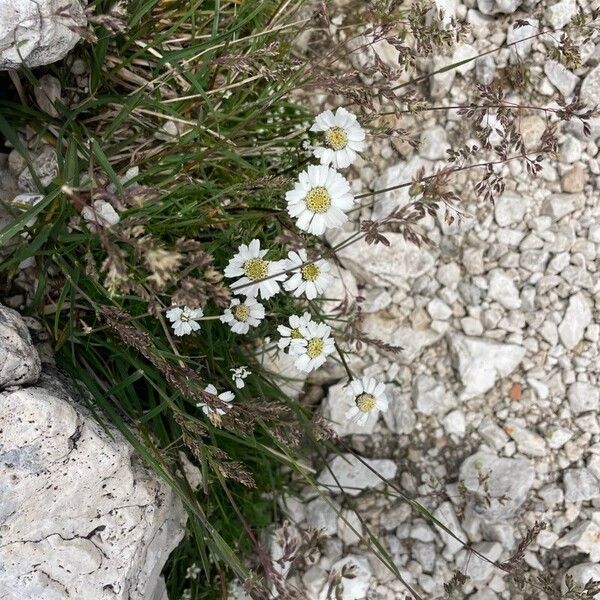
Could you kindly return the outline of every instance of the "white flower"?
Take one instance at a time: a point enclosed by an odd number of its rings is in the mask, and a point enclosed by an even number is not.
[[[200,567],[198,567],[196,563],[193,563],[192,565],[187,568],[185,578],[188,579],[196,579],[199,574],[201,571]]]
[[[204,391],[217,397],[224,404],[221,406],[211,406],[204,402],[199,402],[195,405],[199,408],[201,408],[205,415],[209,416],[214,415],[220,416],[225,414],[229,409],[229,403],[235,398],[234,394],[230,391],[223,392],[219,395],[214,385],[209,384]]]
[[[230,305],[219,319],[224,323],[230,324],[231,329],[234,333],[243,334],[247,334],[250,328],[258,326],[265,316],[265,309],[255,298],[249,297],[242,301],[237,298],[231,299]]]
[[[296,356],[295,366],[301,371],[308,373],[320,367],[326,360],[327,356],[333,352],[335,348],[334,341],[330,336],[331,328],[325,324],[312,321],[306,325],[301,327],[300,331],[302,338],[294,339],[290,344],[289,354]]]
[[[329,166],[311,165],[305,171],[301,172],[293,190],[286,192],[287,210],[291,217],[297,218],[296,224],[300,229],[316,235],[321,235],[327,228],[336,228],[342,226],[348,219],[346,212],[352,208],[354,200],[348,181],[340,174]]]
[[[172,307],[165,313],[167,317],[172,324],[173,329],[176,336],[182,336],[190,334],[192,331],[196,331],[200,329],[200,324],[196,321],[204,316],[204,314],[201,308],[192,309],[186,306],[182,308],[178,307]]]
[[[312,263],[306,264],[308,259],[306,251],[301,248],[298,252],[290,251],[288,254],[288,269],[294,268],[290,278],[284,284],[285,291],[293,291],[296,298],[304,293],[309,300],[315,299],[318,295],[323,294],[333,281],[333,277],[330,274],[330,264],[324,260],[318,260]]]
[[[383,383],[377,382],[374,378],[366,377],[352,381],[346,391],[351,401],[352,405],[346,413],[346,418],[356,421],[359,425],[364,425],[373,411],[385,411],[388,407],[388,401],[385,394],[385,387]]]
[[[269,250],[260,250],[260,243],[259,239],[253,239],[249,245],[241,244],[236,255],[230,261],[224,271],[225,276],[229,278],[241,277],[231,287],[232,291],[250,297],[255,297],[260,293],[261,297],[266,300],[280,291],[280,282],[286,279],[285,268],[288,261],[271,261],[263,259]]]
[[[340,106],[335,114],[328,110],[318,115],[310,129],[314,132],[324,132],[324,146],[316,146],[313,151],[314,156],[320,159],[322,165],[331,165],[339,169],[345,168],[352,164],[365,146],[365,133],[357,120],[356,116]]]
[[[250,372],[246,366],[241,366],[239,367],[230,369],[233,378],[236,386],[238,389],[242,389],[245,385],[244,381],[250,374]]]
[[[281,337],[278,343],[278,348],[283,349],[287,348],[293,340],[302,338],[301,329],[310,323],[312,318],[310,313],[306,312],[301,316],[297,315],[293,315],[289,317],[289,327],[280,324],[277,329]]]

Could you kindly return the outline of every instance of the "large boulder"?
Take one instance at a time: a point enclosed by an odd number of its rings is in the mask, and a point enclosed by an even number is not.
[[[76,31],[77,27],[86,27],[86,18],[84,12],[84,4],[78,0],[0,0],[0,70],[17,69],[23,64],[29,67],[36,67],[49,64],[61,59],[73,48],[80,38]]]
[[[123,436],[109,425],[101,426],[86,407],[76,400],[78,394],[56,373],[45,372],[28,387],[11,387],[0,393],[0,530],[0,598],[39,599],[93,598],[100,600],[164,600],[167,593],[160,573],[167,557],[183,536],[186,514],[180,501],[167,485],[153,475],[141,462]],[[1,373],[12,351],[24,347],[18,343],[3,348]],[[23,334],[25,346],[30,343],[22,320],[15,328]]]

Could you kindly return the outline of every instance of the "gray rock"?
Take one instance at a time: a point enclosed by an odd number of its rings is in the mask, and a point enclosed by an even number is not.
[[[408,394],[403,394],[398,388],[390,386],[389,392],[390,396],[389,408],[383,414],[387,427],[394,432],[400,434],[411,434],[416,424],[416,418],[410,398]]]
[[[353,578],[342,578],[343,587],[338,598],[340,600],[361,600],[365,598],[370,586],[372,578],[372,572],[368,560],[361,556],[355,555],[349,555],[332,565],[330,573],[341,573],[343,568],[350,564],[354,565]],[[326,598],[328,583],[321,591],[319,598]]]
[[[341,513],[337,520],[337,536],[347,545],[351,545],[359,542],[363,533],[363,528],[361,520],[358,515],[354,510],[344,509]]]
[[[309,527],[316,529],[323,529],[327,535],[334,535],[337,530],[337,522],[339,509],[333,501],[319,497],[307,504],[306,509],[306,522]]]
[[[385,480],[393,479],[397,472],[397,466],[393,461],[386,459],[375,459],[359,458],[352,454],[342,454],[334,457],[322,471],[318,478],[318,483],[333,493],[344,492],[349,495],[356,496],[365,490],[383,485]]]
[[[506,14],[514,13],[521,4],[523,0],[477,0],[477,6],[479,11],[485,15],[493,15],[501,13]]]
[[[525,500],[534,480],[534,469],[529,460],[522,458],[500,458],[493,454],[483,451],[479,451],[466,459],[461,465],[459,478],[467,490],[472,493],[470,502],[474,511],[486,521],[495,521],[505,519],[513,515]]]
[[[568,399],[572,410],[575,415],[585,412],[592,411],[596,411],[600,409],[600,389],[597,387],[587,382],[575,382],[569,386],[568,395]]]
[[[108,598],[107,594],[138,600],[158,600],[164,597],[165,588],[160,574],[167,556],[183,537],[186,512],[168,485],[155,477],[141,462],[121,433],[107,424],[100,425],[84,406],[75,401],[63,385],[54,379],[43,375],[37,386],[0,393],[0,417],[3,433],[0,443],[0,483],[2,490],[2,544],[0,548],[0,596],[7,597],[7,590],[19,590],[18,597],[24,600],[36,598]]]
[[[72,26],[86,27],[84,5],[78,0],[18,0],[17,4],[9,0],[0,0],[0,70],[17,69],[23,64],[29,67],[35,67],[49,64],[61,59],[73,48],[81,37],[73,31]]]
[[[521,253],[519,257],[519,266],[533,273],[543,272],[549,257],[549,252],[542,250],[528,250]]]
[[[546,443],[541,436],[525,428],[513,420],[506,422],[504,429],[516,443],[517,447],[520,452],[529,456],[540,457],[546,455],[547,451]]]
[[[436,55],[432,58],[430,69],[430,96],[433,98],[443,98],[450,92],[456,75],[456,70],[451,68],[446,70],[445,69],[454,63],[453,56]]]
[[[540,214],[549,216],[556,221],[576,210],[577,206],[581,201],[582,196],[575,194],[554,194],[544,201]]]
[[[55,106],[55,103],[61,99],[61,85],[59,80],[52,75],[46,74],[39,79],[39,85],[34,88],[34,95],[37,103],[40,109],[52,117],[58,117],[59,115],[58,111]]]
[[[545,20],[553,27],[557,29],[561,28],[568,24],[577,11],[577,7],[576,0],[560,0],[560,1],[547,8],[544,14]]]
[[[41,372],[41,364],[39,356],[32,342],[30,334],[20,315],[13,309],[0,305],[0,389],[12,386],[31,384],[37,381]]]
[[[43,186],[49,185],[53,179],[58,175],[58,163],[55,150],[50,145],[44,145],[41,150],[33,160],[33,168]],[[37,192],[39,191],[28,168],[25,168],[19,176],[18,181],[19,188],[28,192]]]
[[[568,97],[572,95],[579,81],[579,78],[560,63],[554,60],[548,60],[544,65],[544,71],[549,80],[552,84],[563,96]]]
[[[476,72],[476,79],[484,85],[490,85],[494,79],[496,72],[496,65],[493,56],[487,55],[476,60],[475,68]]]
[[[515,344],[504,344],[481,338],[474,338],[455,333],[448,335],[448,339],[453,365],[458,372],[464,387],[462,394],[463,399],[473,398],[484,393],[493,387],[498,378],[508,376],[519,364],[524,357],[526,349]]]
[[[596,106],[599,104],[600,92],[600,65],[596,65],[587,75],[583,81],[580,91],[580,100],[589,107]]]
[[[506,42],[507,45],[513,44],[510,48],[511,54],[510,58],[511,62],[517,62],[525,58],[529,55],[534,40],[534,36],[539,32],[539,20],[531,17],[524,18],[530,24],[519,27],[515,27],[514,23],[508,27]]]
[[[420,140],[419,154],[423,157],[430,160],[437,160],[447,158],[446,150],[451,147],[449,143],[448,143],[445,129],[439,126],[426,129],[422,132]]]
[[[376,285],[392,285],[398,287],[402,287],[408,279],[415,278],[431,271],[434,261],[432,254],[423,248],[419,248],[406,242],[401,234],[386,232],[386,236],[390,242],[390,246],[379,244],[370,245],[362,244],[352,244],[338,251],[338,256],[344,266],[354,273],[358,280]],[[347,231],[343,236],[348,236]]]
[[[600,497],[600,482],[587,468],[572,468],[566,470],[563,476],[563,480],[565,491],[565,500],[568,502],[582,502],[595,499]]]
[[[522,303],[516,286],[512,277],[508,276],[504,270],[500,269],[495,269],[489,272],[488,281],[488,296],[492,299],[497,301],[505,308],[509,310],[519,309]]]
[[[560,548],[568,546],[575,546],[580,552],[589,554],[591,560],[596,563],[600,562],[600,512],[594,512],[591,520],[587,520],[581,523],[556,542],[556,546]]]
[[[583,338],[585,330],[592,320],[592,312],[588,301],[582,293],[579,292],[570,297],[568,306],[564,316],[558,328],[558,333],[561,341],[566,348],[570,350],[574,348]]]
[[[452,504],[448,501],[441,504],[433,513],[435,518],[441,523],[448,528],[451,533],[449,533],[440,527],[436,527],[436,532],[440,537],[445,545],[446,551],[453,556],[463,547],[463,542],[467,543],[468,539],[462,528]]]
[[[446,432],[450,434],[454,434],[460,437],[464,435],[466,430],[466,426],[464,413],[459,410],[455,410],[450,412],[444,417],[443,421],[443,425]]]
[[[510,191],[506,191],[496,200],[494,208],[494,217],[499,226],[506,227],[514,223],[521,223],[526,212],[527,204],[522,196]]]
[[[473,552],[467,550],[463,550],[464,557],[459,556],[457,559],[458,564],[467,564],[464,572],[470,580],[481,583],[489,580],[495,571],[495,567],[492,563],[500,558],[503,549],[501,544],[494,542],[482,542],[474,545],[472,548],[489,560],[485,560]]]
[[[431,415],[441,408],[444,402],[445,392],[445,387],[442,383],[427,375],[420,375],[413,380],[412,391],[412,396],[417,411],[427,415]]]
[[[567,591],[566,580],[567,575],[571,576],[575,585],[582,589],[589,582],[600,582],[600,564],[589,562],[579,564],[572,567],[567,571],[561,583],[561,588],[564,595]],[[596,594],[595,599],[598,600],[600,595]]]
[[[376,179],[373,184],[373,190],[384,189],[403,183],[411,181],[417,174],[421,168],[425,168],[425,174],[430,174],[432,163],[418,156],[414,156],[407,162],[400,162],[393,166],[386,169],[381,176]],[[410,202],[409,186],[384,193],[375,196],[372,215],[373,220],[378,220],[387,216],[394,211],[406,206]]]
[[[425,542],[417,541],[412,544],[412,556],[421,566],[424,572],[429,573],[433,573],[435,564],[436,552],[435,544]]]

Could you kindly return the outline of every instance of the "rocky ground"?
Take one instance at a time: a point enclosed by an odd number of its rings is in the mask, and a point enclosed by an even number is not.
[[[339,367],[307,388],[311,402],[323,396],[321,409],[345,443],[406,494],[415,498],[471,547],[497,563],[509,560],[536,520],[547,524],[515,563],[531,575],[538,574],[566,594],[568,572],[577,586],[600,579],[600,326],[599,322],[600,188],[600,119],[593,119],[589,138],[575,122],[561,127],[558,157],[546,160],[539,178],[531,178],[517,162],[504,167],[507,188],[494,205],[476,201],[471,189],[482,173],[469,172],[455,180],[466,216],[448,225],[441,216],[421,221],[435,247],[419,249],[405,243],[399,233],[386,234],[391,246],[354,244],[343,251],[340,289],[350,301],[363,296],[364,330],[370,336],[405,348],[397,357],[371,348],[350,359],[353,371],[387,381],[390,411],[361,427],[345,421],[343,399],[344,371]],[[311,598],[326,598],[331,583],[349,561],[356,565],[353,579],[343,578],[342,599],[403,599],[406,589],[356,533],[370,534],[380,541],[405,579],[423,598],[444,598],[444,584],[459,570],[469,578],[457,596],[482,600],[561,597],[561,593],[527,590],[504,571],[478,558],[450,535],[430,525],[359,461],[330,456],[328,465],[314,463],[324,495],[306,487],[286,501],[291,528],[323,527],[328,536],[311,565],[288,578]],[[525,59],[543,103],[554,106],[558,91],[568,96],[578,91],[583,101],[593,105],[600,97],[600,45],[586,43],[582,49],[583,66],[572,73],[549,59],[547,50],[553,40],[543,37],[483,58],[433,78],[430,93],[435,104],[449,106],[467,102],[474,82],[488,83],[509,64]],[[373,140],[368,153],[376,159],[363,161],[355,171],[356,190],[384,188],[411,179],[421,166],[428,172],[444,164],[446,148],[465,141],[466,124],[454,109],[402,123],[421,133],[418,152],[398,140]],[[574,0],[549,5],[534,19],[519,1],[470,0],[448,6],[471,25],[471,32],[451,57],[435,58],[432,68],[483,52],[523,32],[512,27],[517,18],[529,18],[528,35],[542,27],[559,27],[569,22],[578,7]],[[522,111],[519,123],[527,146],[534,149],[546,125],[543,112]],[[379,218],[409,201],[407,189],[387,194],[362,213],[363,218]],[[385,48],[381,56],[394,61]]]

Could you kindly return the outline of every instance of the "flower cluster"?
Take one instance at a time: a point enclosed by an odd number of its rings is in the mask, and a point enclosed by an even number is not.
[[[340,227],[349,219],[347,214],[355,202],[348,180],[336,170],[350,166],[364,147],[365,133],[354,115],[343,108],[338,108],[336,112],[326,111],[317,116],[310,130],[321,135],[320,142],[313,149],[313,155],[320,160],[320,165],[310,165],[299,176],[294,188],[286,193],[287,210],[299,229],[319,236],[330,228]],[[322,259],[310,260],[305,249],[290,251],[285,259],[273,259],[270,249],[261,248],[260,239],[254,239],[248,244],[242,244],[224,269],[224,277],[234,280],[229,287],[234,296],[228,308],[217,318],[237,334],[247,334],[251,328],[258,327],[265,318],[266,312],[262,303],[284,290],[293,294],[296,298],[304,296],[310,301],[327,292],[333,281],[330,264]],[[309,312],[290,316],[287,325],[278,325],[279,336],[278,347],[293,358],[294,364],[299,371],[307,373],[319,368],[336,349],[331,327],[323,322],[315,321]],[[351,405],[346,416],[364,425],[370,414],[388,408],[383,385],[370,377],[351,381],[348,390]],[[201,328],[199,322],[204,316],[201,309],[172,307],[165,315],[172,323],[175,335],[186,335]],[[212,384],[206,387],[207,400],[196,405],[216,423],[228,410],[235,396],[229,391],[220,393]],[[236,388],[242,389],[250,372],[244,365],[230,370]]]

